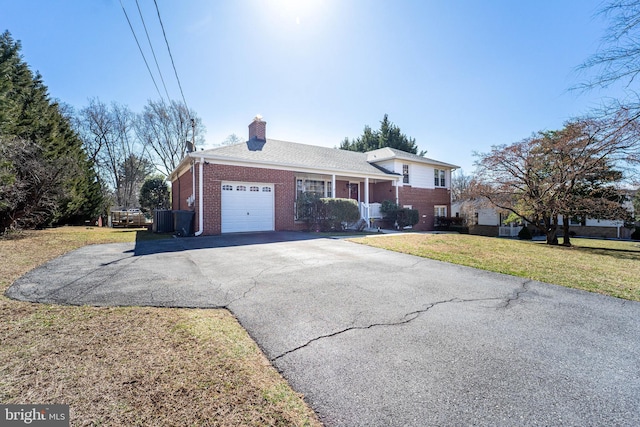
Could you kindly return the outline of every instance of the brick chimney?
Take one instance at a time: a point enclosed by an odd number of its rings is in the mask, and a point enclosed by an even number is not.
[[[262,141],[266,140],[266,122],[262,120],[262,116],[258,115],[253,119],[249,126],[249,140],[255,139],[262,140]]]

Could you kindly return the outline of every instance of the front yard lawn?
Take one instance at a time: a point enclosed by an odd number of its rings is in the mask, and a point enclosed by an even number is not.
[[[25,232],[0,239],[0,398],[2,404],[70,404],[71,425],[146,426],[245,426],[317,426],[321,425],[315,414],[273,367],[233,316],[226,310],[173,309],[141,307],[123,307],[109,308],[64,306],[18,302],[5,297],[4,292],[15,279],[41,263],[84,245],[96,243],[129,242],[159,237],[143,230],[72,227]]]
[[[540,242],[525,241],[456,234],[422,234],[412,233],[351,239],[351,241],[376,247],[481,269],[594,292],[631,300],[640,301],[640,242],[585,239],[572,238],[573,247],[550,246]]]

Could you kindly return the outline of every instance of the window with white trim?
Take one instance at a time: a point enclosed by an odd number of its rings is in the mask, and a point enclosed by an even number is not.
[[[222,190],[227,191],[231,191],[233,190],[233,186],[231,185],[223,185],[222,188]]]
[[[298,200],[307,200],[302,198],[302,194],[312,194],[321,198],[329,198],[333,197],[332,185],[332,181],[328,181],[321,175],[302,175],[300,176],[296,176],[296,204],[294,217],[297,221],[300,215],[305,215],[304,211],[304,206],[298,206]],[[299,212],[299,208],[303,210]]]
[[[447,206],[443,206],[445,205],[440,206],[436,205],[435,207],[434,205],[434,213],[435,217],[446,217],[447,215]]]
[[[272,191],[271,187],[262,187],[262,192],[270,192]]]
[[[403,164],[402,167],[403,179],[403,183],[405,184],[409,184],[409,165],[407,164]]]
[[[242,185],[238,185],[236,188],[236,191],[246,191],[246,186]]]
[[[434,169],[434,186],[437,187],[446,187],[445,170],[438,169]]]
[[[249,191],[253,192],[257,192],[259,191],[259,187],[257,186],[250,186],[250,187]]]
[[[310,193],[318,195],[320,197],[332,197],[332,185],[331,181],[327,181],[323,180],[299,177],[296,180],[296,186],[297,194],[304,193]]]

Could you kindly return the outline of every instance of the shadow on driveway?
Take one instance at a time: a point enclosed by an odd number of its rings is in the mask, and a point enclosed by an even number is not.
[[[158,239],[150,238],[146,235],[149,232],[139,231],[136,237],[135,247],[131,250],[126,251],[123,253],[131,253],[135,256],[141,256],[154,254],[178,252],[190,250],[218,248],[265,244],[326,238],[326,236],[311,233],[301,232],[266,232],[236,233],[212,236],[188,237],[182,237],[178,238],[168,235],[159,235]]]

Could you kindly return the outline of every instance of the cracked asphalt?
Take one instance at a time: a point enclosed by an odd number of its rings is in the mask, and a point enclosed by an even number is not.
[[[231,310],[290,384],[305,396],[327,426],[439,426],[443,425],[540,426],[640,426],[640,303],[628,301],[391,252],[339,240],[319,238],[300,233],[259,233],[84,247],[45,264],[17,280],[6,293],[9,297],[27,301],[66,304],[223,308]]]

